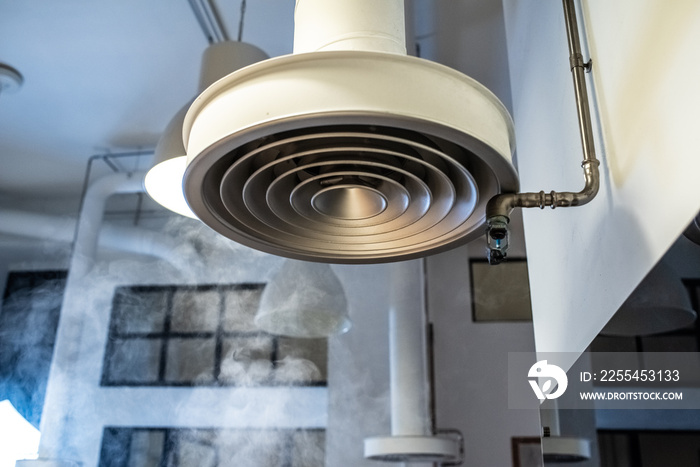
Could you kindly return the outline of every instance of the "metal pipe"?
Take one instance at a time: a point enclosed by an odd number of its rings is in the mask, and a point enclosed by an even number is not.
[[[202,30],[210,44],[222,42],[230,40],[228,34],[217,9],[211,0],[189,0],[190,6]]]
[[[239,27],[238,31],[237,40],[238,42],[242,42],[243,31],[244,27],[244,21],[246,9],[246,0],[242,0],[241,3],[240,10]]]
[[[579,206],[586,204],[592,200],[598,192],[600,183],[599,162],[596,158],[588,96],[584,72],[590,69],[591,62],[585,63],[581,51],[575,7],[573,0],[563,0],[564,13],[570,57],[569,59],[573,79],[579,127],[584,158],[582,164],[584,176],[584,188],[578,192],[558,192],[504,193],[490,199],[486,207],[487,229],[487,240],[489,248],[489,263],[498,264],[505,258],[508,245],[508,226],[510,214],[515,207],[523,208],[538,207],[542,209],[547,206],[553,208]]]

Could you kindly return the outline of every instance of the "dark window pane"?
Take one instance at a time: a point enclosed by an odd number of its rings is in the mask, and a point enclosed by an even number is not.
[[[227,338],[223,340],[221,367],[219,380],[226,383],[241,385],[259,384],[267,381],[271,378],[272,370],[273,338],[269,336],[255,336],[248,337]]]
[[[203,383],[211,382],[213,380],[215,359],[215,340],[210,338],[171,338],[168,343],[165,375],[165,379],[170,382],[177,382],[182,383],[186,382]]]
[[[283,462],[288,455],[287,434],[282,430],[231,430],[222,432],[218,439],[221,466],[252,467],[279,467],[285,465]]]
[[[160,467],[162,457],[164,449],[165,430],[134,430],[131,437],[129,451],[129,458],[128,467]]]
[[[130,384],[137,383],[146,384],[158,381],[162,340],[157,339],[133,338],[131,339],[116,339],[110,345],[111,352],[106,363],[106,382]]]
[[[187,430],[183,430],[177,438],[177,446],[176,451],[178,467],[217,467],[217,452],[213,430],[199,431]]]
[[[324,466],[325,450],[325,430],[319,429],[306,430],[286,429],[211,429],[107,427],[104,431],[99,467],[216,467],[320,467]]]
[[[213,332],[217,329],[219,320],[221,296],[217,290],[200,291],[198,290],[184,290],[182,291],[176,291],[173,296],[173,305],[171,323],[171,331],[192,333],[201,332]]]
[[[161,289],[149,290],[125,287],[117,289],[115,293],[111,324],[113,332],[120,334],[133,333],[150,333],[163,331],[164,322],[167,305],[167,292]]]
[[[326,339],[301,339],[278,337],[277,366],[275,373],[275,381],[282,383],[318,383],[327,381],[327,354],[328,348]]]
[[[100,454],[99,467],[128,467],[129,445],[132,432],[131,428],[124,428],[106,427],[103,432],[102,442]]]
[[[0,318],[0,400],[8,399],[21,415],[36,427],[39,427],[48,377],[65,285],[66,271],[32,271],[30,272],[11,272],[8,276]]]
[[[291,467],[321,467],[325,466],[325,430],[300,430],[292,432],[291,437]]]
[[[225,304],[223,322],[223,330],[226,332],[255,332],[259,330],[254,323],[254,317],[258,310],[259,302],[262,288],[256,289],[245,289],[231,290],[224,293],[224,298]]]

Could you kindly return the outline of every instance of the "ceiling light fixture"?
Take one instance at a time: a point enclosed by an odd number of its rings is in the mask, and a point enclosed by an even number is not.
[[[211,0],[190,0],[190,6],[206,37],[210,44],[204,52],[201,65],[198,91],[200,93],[220,79],[235,71],[268,58],[267,54],[258,48],[242,41],[246,1],[242,0],[238,36],[238,41],[230,41],[225,27],[215,6]],[[182,186],[183,178],[187,164],[186,151],[183,140],[183,124],[185,116],[192,102],[190,100],[170,121],[156,146],[153,165],[145,177],[145,188],[149,195],[161,205],[174,212],[192,218],[197,218],[189,207],[185,199]]]
[[[156,147],[153,166],[145,176],[145,188],[149,195],[157,202],[168,209],[179,214],[193,218],[198,217],[193,214],[184,197],[182,183],[187,163],[186,152],[183,141],[183,122],[191,101],[175,115],[166,128]],[[226,41],[209,45],[203,54],[199,86],[200,93],[219,79],[239,69],[268,58],[264,52],[255,46],[242,42]]]
[[[279,271],[265,287],[262,294],[258,311],[254,320],[255,324],[261,329],[272,334],[305,338],[321,338],[344,333],[350,329],[351,322],[348,316],[347,301],[342,285],[328,264],[286,260]]]
[[[690,325],[697,319],[697,313],[693,310],[688,292],[678,276],[669,265],[662,260],[645,277],[601,331],[601,335],[614,336],[645,336],[678,330]]]

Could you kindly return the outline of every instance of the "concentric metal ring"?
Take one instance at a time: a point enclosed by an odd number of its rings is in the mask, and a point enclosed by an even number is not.
[[[229,231],[232,237],[253,238],[290,256],[345,262],[407,255],[437,247],[461,237],[474,222],[468,222],[479,201],[479,188],[473,176],[460,161],[469,158],[467,151],[436,138],[409,131],[373,126],[354,126],[320,127],[282,133],[262,138],[228,153],[207,175],[206,185],[219,188],[205,193],[205,201],[209,209]]]

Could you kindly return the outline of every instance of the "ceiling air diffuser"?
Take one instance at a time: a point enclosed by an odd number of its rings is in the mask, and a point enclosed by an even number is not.
[[[189,161],[184,180],[185,197],[193,213],[217,232],[247,246],[282,256],[310,261],[344,263],[370,263],[402,260],[426,255],[465,243],[484,233],[486,203],[495,194],[518,191],[517,175],[511,160],[514,147],[512,121],[505,107],[490,91],[472,79],[448,67],[406,55],[403,0],[298,0],[296,4],[294,54],[264,61],[230,74],[212,85],[197,98],[186,115],[183,131]]]

